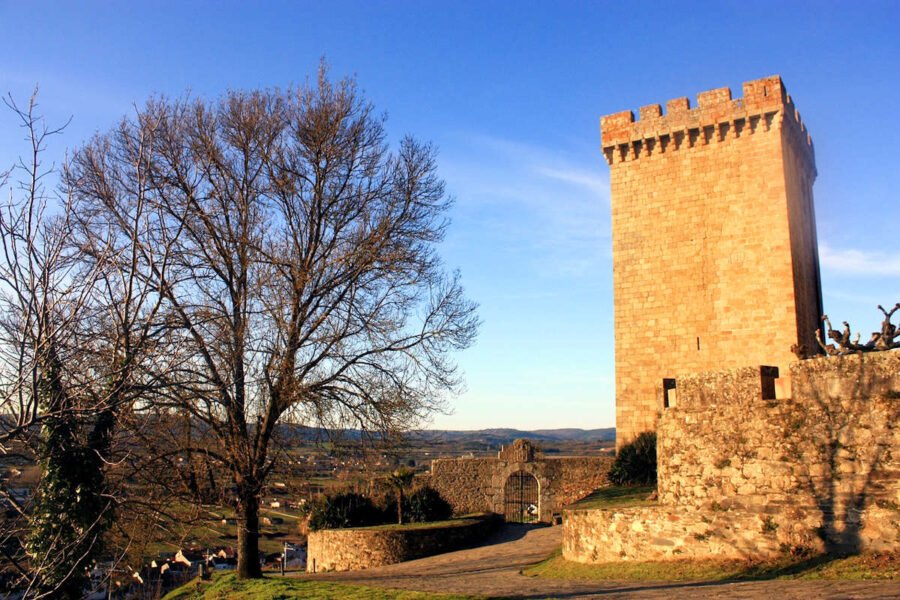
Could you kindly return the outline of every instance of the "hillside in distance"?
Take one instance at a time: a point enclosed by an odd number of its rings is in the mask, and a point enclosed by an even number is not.
[[[615,428],[610,428],[586,430],[574,428],[538,430],[528,431],[509,428],[493,428],[489,429],[468,431],[438,430],[420,430],[408,433],[407,446],[418,449],[424,456],[437,457],[454,457],[463,455],[484,456],[493,456],[502,447],[509,444],[516,439],[526,439],[532,442],[546,455],[590,455],[610,453],[615,445]]]
[[[467,455],[486,456],[494,455],[502,447],[518,439],[528,439],[546,454],[569,455],[586,455],[608,452],[615,446],[615,428],[585,429],[574,428],[544,429],[530,431],[511,428],[490,428],[481,430],[415,430],[407,432],[396,447],[399,454],[418,459]],[[379,433],[362,431],[354,429],[331,430],[293,425],[281,425],[282,434],[295,444],[317,444],[325,442],[337,443],[346,448],[353,448],[362,440],[377,444],[380,437]]]
[[[524,438],[536,442],[606,442],[615,440],[615,428],[592,429],[588,430],[575,428],[547,429],[528,431],[509,428],[491,428],[480,430],[417,430],[409,433],[410,438],[426,441],[430,440],[439,441],[452,441],[463,442],[468,441],[498,444],[507,444],[516,439]]]

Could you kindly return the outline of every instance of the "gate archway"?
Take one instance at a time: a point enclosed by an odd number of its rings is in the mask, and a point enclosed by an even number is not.
[[[537,479],[532,475],[523,471],[518,471],[511,474],[507,480],[504,489],[504,517],[507,522],[520,523],[528,523],[537,522],[540,516],[539,487]]]

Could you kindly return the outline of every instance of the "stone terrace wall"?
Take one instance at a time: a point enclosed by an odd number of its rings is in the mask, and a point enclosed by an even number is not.
[[[599,563],[623,560],[654,560],[676,558],[695,558],[713,555],[724,558],[741,558],[750,555],[770,555],[778,552],[779,544],[774,536],[759,535],[766,525],[761,516],[721,512],[708,516],[698,509],[680,511],[677,515],[658,506],[613,510],[575,510],[566,512],[563,539],[563,551],[565,559],[585,563]]]
[[[459,549],[475,543],[493,530],[499,521],[496,517],[484,517],[467,520],[467,524],[438,527],[412,528],[370,528],[322,530],[310,533],[308,543],[307,572],[357,570],[396,563]]]
[[[474,458],[438,459],[433,461],[430,483],[453,506],[455,515],[484,511],[504,513],[504,487],[511,473],[522,471],[532,474],[538,481],[540,497],[540,520],[547,522],[566,505],[586,496],[596,489],[608,485],[607,475],[613,459],[610,455],[589,457],[560,457],[539,459],[529,462],[515,462],[498,459]]]

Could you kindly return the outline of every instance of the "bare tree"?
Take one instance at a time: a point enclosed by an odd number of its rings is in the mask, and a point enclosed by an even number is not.
[[[31,145],[31,154],[17,165],[18,187],[7,176],[1,183],[10,186],[9,199],[0,210],[0,426],[0,450],[7,453],[12,445],[25,448],[40,463],[41,477],[34,501],[27,512],[19,506],[24,529],[9,534],[17,540],[6,557],[21,571],[18,586],[33,596],[82,597],[87,567],[99,556],[120,495],[116,493],[115,436],[123,419],[129,415],[136,399],[155,386],[149,363],[158,371],[170,354],[157,316],[162,301],[143,276],[142,255],[136,251],[137,230],[147,224],[139,208],[128,215],[133,228],[85,227],[85,220],[75,211],[71,195],[50,193],[43,183],[54,171],[40,163],[48,138],[62,130],[48,128],[35,113],[36,93],[24,109],[8,97],[7,106],[17,115]],[[132,164],[140,182],[140,160]],[[164,247],[156,256],[166,256]]]
[[[73,457],[78,419],[87,417],[77,389],[70,387],[67,373],[79,368],[80,355],[75,352],[78,322],[84,317],[96,273],[72,261],[67,249],[69,226],[65,209],[58,215],[43,182],[54,171],[40,163],[48,139],[62,130],[48,128],[36,114],[36,91],[23,109],[9,96],[4,102],[19,119],[31,147],[28,158],[23,158],[0,183],[9,188],[8,198],[0,211],[0,400],[2,415],[0,447],[7,456],[12,448],[40,462],[42,474],[35,501],[25,508],[8,495],[5,502],[19,513],[19,519],[5,521],[5,525],[16,524],[4,533],[4,557],[19,571],[16,586],[43,595],[73,596],[81,592],[84,566],[92,554],[96,529],[90,515],[76,525],[66,517],[77,517],[66,475],[67,457]]]
[[[0,422],[0,450],[7,452],[11,441],[24,438],[41,420],[53,414],[48,407],[41,409],[36,365],[58,351],[61,335],[69,333],[73,316],[84,302],[81,291],[69,274],[69,265],[65,264],[65,221],[51,219],[48,214],[48,199],[43,182],[53,169],[42,166],[41,159],[48,139],[61,132],[63,128],[51,129],[34,113],[36,105],[36,90],[26,108],[19,107],[11,97],[4,98],[4,103],[18,118],[31,147],[28,158],[21,158],[13,168],[0,174],[0,187],[6,196],[0,209],[0,319],[2,381],[0,388],[3,418]]]
[[[106,183],[115,181],[125,189],[135,188],[132,174],[108,158],[122,151],[123,138],[134,139],[151,124],[155,131],[147,157],[145,201],[160,218],[140,234],[143,261],[149,265],[167,264],[166,271],[149,269],[143,275],[165,302],[165,322],[172,343],[185,358],[177,367],[156,375],[169,386],[153,403],[155,411],[186,410],[215,445],[189,449],[217,459],[231,475],[238,517],[239,577],[258,577],[259,494],[274,463],[271,447],[281,421],[290,421],[386,432],[406,429],[442,405],[443,397],[461,384],[450,354],[473,343],[478,323],[474,305],[464,297],[457,274],[447,274],[434,249],[448,226],[445,215],[450,202],[437,175],[433,148],[405,137],[395,153],[388,150],[383,121],[358,94],[352,81],[330,82],[323,67],[315,84],[288,91],[229,92],[217,102],[152,100],[133,118],[74,153],[69,178],[80,208],[113,227],[128,220],[121,214],[131,202]],[[167,257],[158,257],[159,248],[172,248]]]

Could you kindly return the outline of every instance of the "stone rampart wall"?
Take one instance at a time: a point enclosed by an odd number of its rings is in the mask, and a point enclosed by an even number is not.
[[[433,460],[429,485],[438,491],[452,506],[455,514],[463,514],[493,511],[493,479],[498,461],[492,458],[459,458]]]
[[[586,496],[596,489],[608,484],[607,475],[613,460],[610,456],[564,457],[538,459],[530,462],[514,462],[490,458],[436,459],[432,464],[430,483],[453,506],[455,514],[488,511],[502,514],[504,510],[504,487],[511,474],[520,471],[528,472],[537,479],[540,497],[539,516],[541,521],[547,522],[566,505]]]
[[[900,549],[900,350],[853,356],[819,358],[791,364],[791,399],[772,399],[771,369],[745,368],[678,377],[669,408],[663,411],[657,432],[659,506],[623,509],[566,511],[563,554],[566,559],[582,562],[689,557],[754,557],[801,551],[821,552],[894,551]]]
[[[493,516],[467,519],[465,523],[448,526],[413,528],[367,528],[322,530],[310,533],[308,543],[307,572],[358,570],[396,563],[459,549],[475,543],[493,531],[499,520]]]
[[[747,369],[685,377],[677,381],[677,405],[663,412],[659,432],[659,491],[661,504],[730,507],[770,512],[802,505],[827,514],[826,526],[851,544],[859,514],[869,506],[898,507],[900,498],[900,351],[843,357],[821,358],[798,362],[791,366],[792,398],[784,400],[762,400],[759,370]]]
[[[543,474],[548,483],[549,489],[548,493],[553,503],[554,512],[558,512],[560,508],[573,503],[591,494],[594,490],[609,484],[608,473],[614,459],[611,455],[602,457],[578,458],[556,458],[543,460]]]

